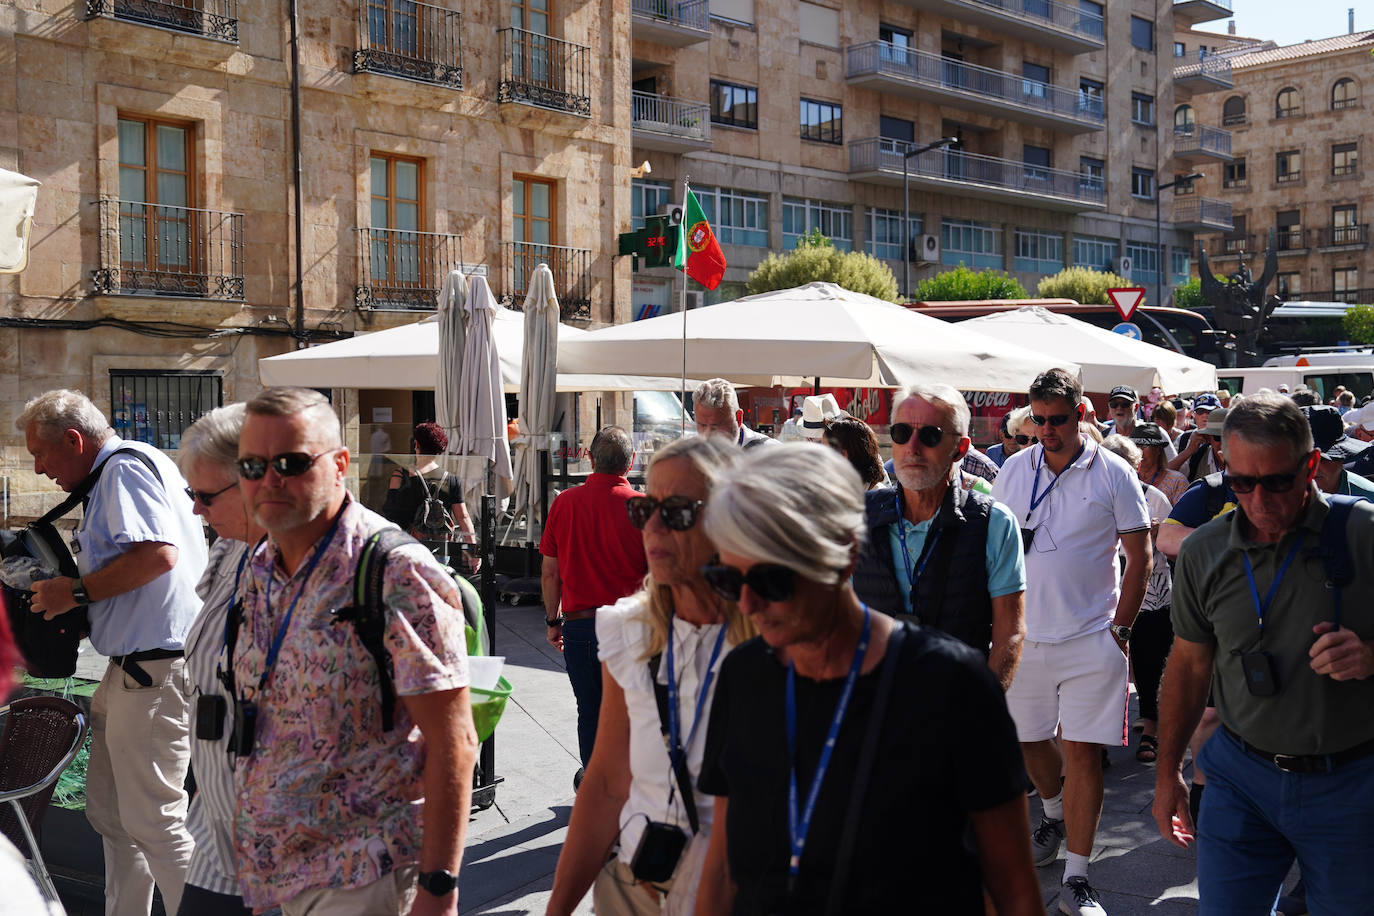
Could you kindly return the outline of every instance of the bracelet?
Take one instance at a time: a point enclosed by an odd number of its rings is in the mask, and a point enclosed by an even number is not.
[[[546,627],[550,628],[562,626],[564,622],[564,618],[561,614],[552,619],[545,618]]]

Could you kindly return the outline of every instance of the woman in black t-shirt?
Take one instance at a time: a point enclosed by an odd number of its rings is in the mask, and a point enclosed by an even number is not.
[[[1030,854],[1024,771],[1016,735],[1000,688],[981,655],[940,632],[908,626],[903,633],[865,792],[854,796],[870,714],[878,700],[885,656],[898,621],[867,610],[848,585],[864,523],[863,485],[849,464],[833,450],[797,443],[748,456],[714,492],[704,523],[720,554],[702,573],[723,598],[734,599],[762,633],[726,657],[713,703],[699,787],[716,800],[716,822],[697,900],[697,914],[885,914],[919,909],[946,914],[983,914],[983,884],[1001,914],[1043,914],[1044,907]],[[855,838],[848,851],[842,848],[846,833]]]
[[[476,541],[473,525],[464,503],[460,479],[444,471],[435,458],[447,448],[448,439],[442,428],[433,422],[422,422],[414,427],[411,446],[416,459],[414,469],[399,467],[392,472],[386,498],[380,511],[382,515],[431,547],[441,544],[446,547],[448,543],[470,544]],[[432,493],[450,511],[454,530],[442,534],[417,528],[416,521],[421,508]],[[468,568],[475,571],[481,560],[474,552],[467,557]]]

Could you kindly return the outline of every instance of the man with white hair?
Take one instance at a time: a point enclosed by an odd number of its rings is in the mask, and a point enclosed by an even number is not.
[[[747,450],[758,446],[774,444],[775,440],[746,426],[743,422],[743,412],[739,405],[733,385],[725,379],[713,378],[700,384],[693,393],[693,412],[698,435],[719,435],[732,439],[742,448]]]

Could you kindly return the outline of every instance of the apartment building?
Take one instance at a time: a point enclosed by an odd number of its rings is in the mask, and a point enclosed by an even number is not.
[[[1369,222],[1374,210],[1374,193],[1361,166],[1362,157],[1370,155],[1374,132],[1368,96],[1374,92],[1374,32],[1352,32],[1348,34],[1286,46],[1263,45],[1226,51],[1234,76],[1234,89],[1206,96],[1175,108],[1175,124],[1192,123],[1200,137],[1215,129],[1230,135],[1230,158],[1196,165],[1207,176],[1201,183],[1234,208],[1233,230],[1200,238],[1217,273],[1236,271],[1242,253],[1248,256],[1251,272],[1260,273],[1264,249],[1273,241],[1278,259],[1277,295],[1289,300],[1374,302],[1374,253],[1370,249]]]
[[[632,210],[637,221],[678,200],[688,177],[720,237],[730,266],[721,289],[693,301],[718,301],[742,294],[745,277],[769,252],[794,248],[799,237],[817,227],[842,248],[864,250],[888,262],[901,283],[908,244],[916,246],[911,282],[955,265],[1006,270],[1033,288],[1040,278],[1074,264],[1128,271],[1136,282],[1167,290],[1188,277],[1192,232],[1231,226],[1223,206],[1164,197],[1157,236],[1158,185],[1170,183],[1173,152],[1167,118],[1177,100],[1230,86],[1223,67],[1178,75],[1167,43],[1177,28],[1228,16],[1225,0],[1013,0],[632,0],[634,159],[651,161],[652,175],[633,182]],[[635,312],[676,310],[679,289],[668,271],[641,271],[633,281]],[[942,138],[953,138],[948,147],[926,148]]]

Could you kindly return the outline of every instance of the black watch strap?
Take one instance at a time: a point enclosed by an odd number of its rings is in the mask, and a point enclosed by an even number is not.
[[[72,597],[78,606],[86,606],[92,603],[89,595],[81,578],[77,578],[74,582],[72,589]]]
[[[444,897],[453,892],[457,886],[457,878],[453,873],[445,869],[419,873],[417,883],[420,888],[430,894],[437,897]]]
[[[550,628],[560,626],[564,623],[564,618],[561,614],[551,619],[547,617],[545,620],[546,626]]]

